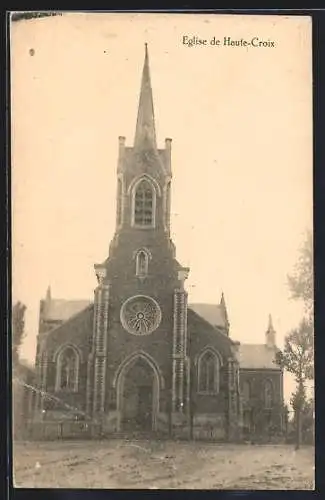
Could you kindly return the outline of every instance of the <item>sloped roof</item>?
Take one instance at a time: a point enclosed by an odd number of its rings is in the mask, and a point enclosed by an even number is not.
[[[89,338],[89,334],[92,330],[93,324],[93,317],[94,305],[92,301],[86,308],[69,317],[66,321],[61,322],[53,328],[49,329],[43,337],[45,343],[46,343],[49,350],[56,350],[59,345],[68,340],[73,341],[73,339],[79,339],[75,341],[80,343],[81,338],[88,342]],[[82,349],[82,344],[78,346]]]
[[[190,308],[188,308],[188,331],[190,339],[190,352],[195,355],[208,345],[215,346],[223,358],[227,358],[232,356],[234,344],[234,341],[220,329],[214,326]]]
[[[204,319],[213,326],[219,327],[226,328],[226,321],[223,309],[221,305],[208,304],[204,303],[195,303],[193,304],[189,304],[189,308],[193,310],[193,311]]]
[[[238,347],[238,359],[240,368],[249,369],[280,369],[280,367],[275,364],[275,355],[277,351],[277,347],[271,348],[264,344],[240,344]]]
[[[65,321],[74,315],[80,312],[91,304],[91,300],[72,300],[56,299],[52,299],[47,303],[45,316],[47,320],[54,321]]]

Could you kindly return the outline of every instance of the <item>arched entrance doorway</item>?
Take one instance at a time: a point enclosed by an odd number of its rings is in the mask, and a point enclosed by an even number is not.
[[[117,406],[119,417],[118,429],[124,431],[150,431],[156,429],[156,422],[159,404],[159,375],[155,366],[152,361],[144,356],[140,355],[131,359],[124,365],[119,374],[117,384]]]

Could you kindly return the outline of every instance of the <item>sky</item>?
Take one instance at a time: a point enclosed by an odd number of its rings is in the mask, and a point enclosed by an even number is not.
[[[39,302],[51,284],[53,298],[92,299],[96,283],[93,264],[104,261],[115,229],[116,179],[118,136],[126,136],[126,145],[133,145],[145,41],[148,45],[158,144],[162,148],[166,137],[172,137],[172,238],[176,245],[178,262],[191,268],[187,286],[190,302],[218,303],[223,290],[227,304],[232,338],[247,343],[263,343],[270,312],[277,332],[277,343],[281,348],[285,335],[300,322],[302,305],[291,300],[286,277],[293,270],[306,229],[312,228],[312,85],[311,22],[308,17],[168,14],[89,14],[67,13],[62,16],[15,22],[11,28],[12,193],[12,268],[13,301],[19,300],[26,304],[26,337],[20,354],[30,362],[34,361],[38,323]],[[273,40],[275,47],[224,46],[224,37],[234,40]],[[182,42],[186,36],[207,39],[207,44],[190,47]],[[221,40],[219,47],[208,44],[213,37]],[[286,382],[285,395],[290,394],[291,384]]]

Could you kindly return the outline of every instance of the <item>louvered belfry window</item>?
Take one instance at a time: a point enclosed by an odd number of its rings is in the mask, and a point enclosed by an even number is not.
[[[135,225],[140,226],[148,227],[153,225],[153,214],[154,198],[153,189],[151,185],[144,179],[138,186],[135,194],[134,221]]]

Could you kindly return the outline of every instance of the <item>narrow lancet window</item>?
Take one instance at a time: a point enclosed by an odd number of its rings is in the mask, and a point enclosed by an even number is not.
[[[136,276],[141,277],[145,277],[148,273],[148,269],[149,257],[146,251],[145,250],[141,250],[137,253],[136,258]]]
[[[270,380],[266,380],[264,384],[264,400],[265,408],[267,409],[271,409],[273,406],[273,386],[271,381]]]
[[[57,360],[57,364],[56,371],[57,369],[56,380],[56,391],[63,391],[74,392],[78,390],[78,382],[79,360],[79,356],[77,352],[71,347],[67,347],[62,350],[58,356]]]
[[[217,393],[219,389],[219,373],[220,365],[218,356],[210,351],[208,351],[200,357],[198,367],[198,386],[199,392],[208,394]]]

